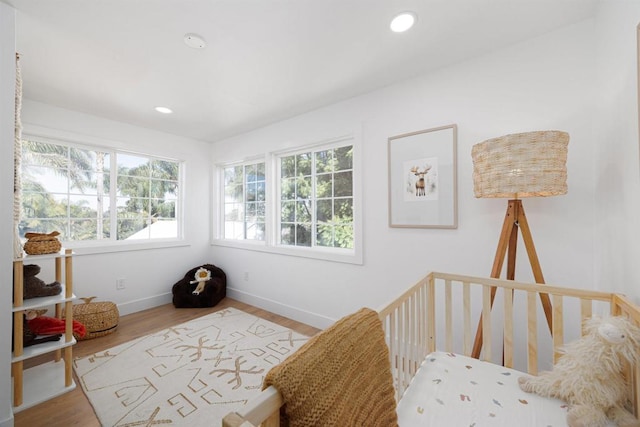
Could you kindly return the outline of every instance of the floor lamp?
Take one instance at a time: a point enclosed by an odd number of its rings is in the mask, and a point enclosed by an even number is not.
[[[472,147],[474,192],[476,198],[509,198],[507,208],[491,272],[491,278],[500,278],[506,254],[507,258],[506,279],[513,280],[515,275],[516,251],[519,229],[520,229],[536,283],[545,284],[544,279],[527,220],[521,198],[532,197],[543,197],[567,194],[567,178],[566,163],[569,134],[561,131],[537,131],[507,135],[487,140],[477,144]],[[552,324],[552,308],[548,294],[540,294],[541,301],[550,332]],[[482,317],[478,325],[472,352],[472,357],[479,358],[482,347]],[[491,288],[491,307],[495,299],[496,288]]]

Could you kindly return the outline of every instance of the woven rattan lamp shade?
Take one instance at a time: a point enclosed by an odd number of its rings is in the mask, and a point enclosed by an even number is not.
[[[569,133],[551,130],[512,134],[490,139],[474,145],[472,149],[472,155],[474,167],[473,176],[475,198],[507,198],[542,197],[566,194],[567,190],[567,175],[566,164]]]

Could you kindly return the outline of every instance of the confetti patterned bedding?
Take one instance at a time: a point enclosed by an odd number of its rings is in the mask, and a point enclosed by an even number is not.
[[[525,374],[518,371],[475,359],[452,353],[435,352],[427,356],[402,397],[397,407],[399,427],[420,426],[450,426],[473,427],[491,426],[548,427],[567,427],[566,420],[567,405],[560,400],[541,397],[521,391],[517,382],[518,377]]]

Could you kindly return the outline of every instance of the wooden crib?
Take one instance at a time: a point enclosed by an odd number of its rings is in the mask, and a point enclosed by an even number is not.
[[[640,308],[623,296],[618,294],[555,286],[433,272],[429,274],[397,298],[377,311],[382,322],[390,357],[390,363],[397,403],[427,355],[437,351],[476,357],[491,363],[535,375],[541,370],[549,370],[559,355],[557,349],[564,344],[580,337],[582,320],[593,315],[622,315],[640,326]],[[271,385],[238,412],[228,414],[221,424],[226,427],[279,426],[279,412],[283,402],[282,395]],[[639,366],[629,366],[628,373],[631,400],[636,417],[640,406],[640,394],[638,390]],[[551,316],[547,317],[538,301],[549,297],[553,308]]]

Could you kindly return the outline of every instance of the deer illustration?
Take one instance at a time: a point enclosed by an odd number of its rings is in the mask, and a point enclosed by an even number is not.
[[[418,196],[426,196],[425,187],[425,176],[429,171],[433,167],[430,165],[425,165],[421,171],[417,166],[412,167],[410,170],[414,175],[418,177],[415,183],[416,192],[415,195]]]

